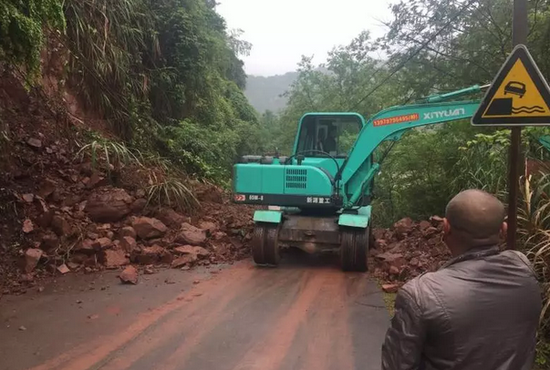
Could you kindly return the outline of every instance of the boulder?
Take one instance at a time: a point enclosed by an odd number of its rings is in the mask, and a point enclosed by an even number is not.
[[[134,228],[130,226],[125,226],[127,227],[123,227],[120,232],[121,237],[131,237],[134,239],[138,238],[137,237],[137,234]]]
[[[209,256],[210,252],[204,248],[202,247],[196,246],[186,245],[184,246],[180,246],[173,249],[174,253],[181,255],[185,255],[190,254],[194,255],[198,258],[205,258]]]
[[[26,194],[23,194],[22,197],[23,200],[28,203],[32,203],[34,200],[34,194],[30,193]]]
[[[179,246],[174,248],[173,251],[175,253],[179,255],[191,254],[195,254],[195,251],[193,246],[189,245],[184,245],[186,246]]]
[[[375,239],[374,246],[375,249],[382,249],[386,247],[387,245],[387,244],[386,240],[382,239]]]
[[[136,241],[133,237],[129,236],[124,236],[120,241],[120,245],[126,252],[130,253],[134,251],[137,247],[137,245]]]
[[[45,179],[41,185],[40,189],[37,194],[42,198],[44,199],[48,198],[51,194],[53,194],[57,187],[57,183],[52,180],[48,179]]]
[[[114,268],[126,265],[130,262],[126,255],[125,251],[121,250],[104,250],[101,256],[101,261],[105,266],[107,268]]]
[[[47,234],[43,237],[41,242],[40,244],[40,248],[45,251],[48,251],[53,250],[59,247],[59,241],[58,237],[54,234],[53,233],[51,234]]]
[[[390,265],[389,273],[392,275],[399,275],[400,271],[400,269],[396,266],[392,265],[391,267]]]
[[[407,263],[402,253],[396,253],[386,252],[384,253],[378,254],[375,258],[379,260],[382,260],[383,264],[386,268],[388,270],[393,266],[394,266],[399,269],[400,268]]]
[[[94,244],[94,246],[96,249],[103,250],[110,248],[113,244],[113,242],[110,238],[104,237],[97,239]]]
[[[138,283],[138,272],[136,268],[132,266],[127,266],[121,273],[119,276],[119,280],[120,279],[122,283],[133,284],[135,284],[134,285]]]
[[[430,216],[430,221],[432,221],[432,224],[438,224],[442,222],[443,222],[444,219],[442,217],[438,216],[432,216],[431,218]]]
[[[212,238],[217,241],[224,240],[224,239],[226,240],[228,239],[228,235],[224,232],[220,231],[216,231],[218,232],[213,233]]]
[[[34,226],[31,220],[29,219],[25,219],[23,223],[22,231],[27,234],[32,232],[34,230]]]
[[[170,227],[175,228],[177,227],[186,221],[186,217],[178,213],[172,209],[170,208],[164,208],[157,213],[157,218],[159,219],[165,224]]]
[[[412,231],[413,227],[413,222],[411,218],[403,218],[395,223],[394,226],[395,233],[398,235],[404,235],[408,234]]]
[[[197,260],[197,256],[194,254],[186,254],[182,256],[177,258],[172,261],[171,266],[173,268],[180,268],[187,265],[191,264]]]
[[[65,264],[63,264],[59,266],[58,265],[57,270],[58,272],[64,275],[65,274],[69,273],[70,271],[69,267]]]
[[[131,204],[130,208],[132,212],[136,213],[140,213],[145,208],[147,204],[147,200],[141,198],[136,200]]]
[[[71,226],[66,219],[61,216],[57,215],[55,216],[54,216],[51,223],[51,227],[54,232],[60,237],[69,235],[73,232]]]
[[[205,230],[196,227],[187,223],[182,223],[180,232],[174,241],[177,243],[193,245],[199,245],[197,246],[203,245],[207,238]]]
[[[74,252],[83,254],[90,255],[94,254],[96,250],[95,246],[96,242],[90,239],[85,239],[75,247]]]
[[[145,217],[140,217],[135,219],[132,225],[137,234],[138,237],[142,239],[150,239],[162,237],[166,233],[168,229],[164,223],[157,219]]]
[[[171,264],[174,258],[174,256],[167,250],[165,249],[161,252],[160,257],[160,262],[163,264]]]
[[[193,252],[200,258],[205,258],[209,256],[210,254],[210,252],[204,248],[203,247],[195,246],[197,247],[193,247]]]
[[[27,140],[27,144],[31,147],[38,149],[42,148],[42,141],[36,138],[30,138]]]
[[[219,229],[218,225],[214,222],[210,221],[201,221],[199,224],[200,228],[207,231],[211,234],[213,234],[219,230]]]
[[[125,190],[117,188],[109,188],[111,189],[94,192],[88,199],[85,209],[90,219],[95,222],[116,222],[122,219],[131,212],[130,205],[132,204],[133,200],[126,192]]]
[[[86,184],[86,188],[90,189],[103,186],[107,186],[109,184],[109,180],[102,176],[101,177],[101,173],[97,171],[93,171],[92,175],[90,176],[89,180]]]
[[[213,185],[206,186],[204,185],[200,188],[196,189],[196,196],[199,201],[204,202],[211,202],[221,204],[223,204],[223,194],[221,189]]]
[[[134,251],[132,260],[134,260],[138,263],[148,265],[160,262],[162,258],[166,254],[166,250],[162,247],[157,245],[153,245],[155,246],[141,248],[141,251]]]
[[[28,273],[32,272],[36,267],[39,261],[42,256],[42,250],[34,248],[29,248],[25,253],[25,263],[24,270],[27,274]]]
[[[424,231],[430,227],[431,227],[431,223],[427,221],[424,220],[419,223],[419,227],[421,231]]]
[[[438,234],[439,230],[437,228],[433,227],[428,227],[425,231],[424,229],[423,235],[424,237],[429,238],[437,234]]]
[[[47,228],[51,225],[54,215],[54,214],[53,210],[46,210],[40,215],[35,220],[38,225],[43,228]]]

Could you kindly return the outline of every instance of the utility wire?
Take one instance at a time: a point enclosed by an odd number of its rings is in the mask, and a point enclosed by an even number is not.
[[[362,98],[349,109],[347,110],[354,110],[360,104],[369,97],[382,86],[391,78],[405,66],[408,62],[421,52],[431,42],[438,36],[448,27],[472,4],[477,0],[470,0],[467,4],[462,7],[442,28],[435,33],[416,50],[412,53],[402,62],[385,78]]]

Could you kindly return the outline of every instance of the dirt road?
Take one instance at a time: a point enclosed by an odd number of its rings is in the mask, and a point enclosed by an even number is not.
[[[101,276],[64,277],[41,293],[29,292],[26,296],[4,297],[0,303],[0,368],[12,370],[25,369],[45,370],[50,369],[160,369],[210,370],[341,369],[379,370],[380,348],[389,320],[379,288],[364,274],[344,274],[333,261],[305,256],[288,256],[277,269],[258,269],[248,260],[231,266],[189,271],[165,270],[153,275],[143,275],[137,286],[121,285],[112,271]]]

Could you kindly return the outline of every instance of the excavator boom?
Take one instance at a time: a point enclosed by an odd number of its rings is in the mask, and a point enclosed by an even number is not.
[[[380,112],[372,117],[362,129],[341,170],[341,189],[345,199],[343,205],[349,207],[353,206],[364,190],[364,185],[369,182],[379,169],[376,165],[371,163],[370,158],[374,152],[384,141],[399,140],[406,131],[416,127],[439,124],[458,120],[467,119],[473,116],[479,105],[478,101],[461,101],[459,102],[433,103],[421,104],[390,108]]]

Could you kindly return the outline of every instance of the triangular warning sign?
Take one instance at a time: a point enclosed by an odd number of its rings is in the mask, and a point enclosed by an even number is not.
[[[517,45],[503,65],[487,92],[471,122],[475,126],[516,126],[539,125],[550,125],[550,88],[535,63],[527,48],[523,45]]]

